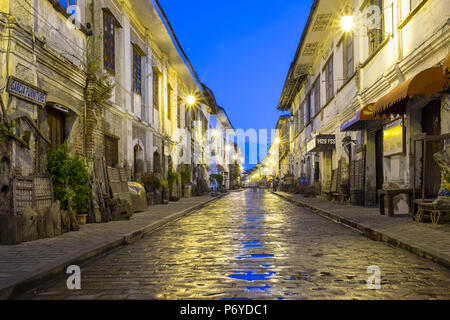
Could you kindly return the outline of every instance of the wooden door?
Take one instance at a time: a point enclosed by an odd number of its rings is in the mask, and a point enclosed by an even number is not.
[[[46,107],[47,117],[47,121],[49,128],[50,148],[52,152],[60,145],[65,141],[65,115],[61,112],[51,107]]]
[[[107,166],[111,167],[115,167],[118,163],[118,139],[107,135],[106,134],[104,139],[105,155],[105,159]]]

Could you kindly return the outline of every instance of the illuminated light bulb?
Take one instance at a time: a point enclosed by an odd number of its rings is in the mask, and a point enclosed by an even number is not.
[[[353,29],[354,21],[353,22],[354,18],[353,16],[343,16],[341,19],[341,27],[344,32],[348,32],[352,30]]]
[[[196,99],[195,96],[191,95],[187,96],[186,100],[187,104],[192,106],[193,105],[196,103]]]

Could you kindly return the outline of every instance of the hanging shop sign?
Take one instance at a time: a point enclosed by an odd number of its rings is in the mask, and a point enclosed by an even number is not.
[[[387,124],[383,128],[383,156],[386,157],[404,153],[404,135],[403,120],[399,119]]]
[[[362,108],[362,109],[349,119],[342,123],[340,127],[341,132],[348,131],[356,131],[365,129],[368,121],[381,121],[388,117],[384,115],[380,116],[374,116],[373,109],[374,103],[371,103]]]
[[[16,97],[41,106],[45,106],[47,97],[47,93],[39,88],[34,86],[14,77],[10,76],[8,82],[7,90],[9,94]]]
[[[330,150],[335,149],[336,145],[336,140],[335,135],[319,135],[317,136],[307,143],[307,152],[321,152]]]

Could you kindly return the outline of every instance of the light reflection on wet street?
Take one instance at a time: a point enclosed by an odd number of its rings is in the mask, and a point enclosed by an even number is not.
[[[82,291],[69,291],[66,287],[66,277],[61,277],[38,290],[20,297],[38,299],[354,299],[450,299],[450,270],[398,248],[367,239],[355,232],[287,202],[268,192],[248,190],[231,194],[209,205],[188,217],[147,236],[137,243],[120,248],[103,257],[91,261],[82,267]],[[366,283],[368,278],[367,267],[377,265],[381,270],[381,290],[368,290]]]

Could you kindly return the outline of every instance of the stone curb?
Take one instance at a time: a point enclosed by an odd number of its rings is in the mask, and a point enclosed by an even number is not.
[[[442,265],[450,269],[450,260],[446,257],[439,254],[439,252],[431,252],[431,250],[427,250],[419,247],[400,239],[394,235],[391,235],[384,232],[378,231],[370,227],[343,217],[337,214],[311,205],[304,202],[287,197],[276,192],[271,192],[274,194],[285,200],[298,206],[302,206],[323,217],[359,232],[366,237],[375,241],[381,241],[406,250],[417,255]]]
[[[163,219],[145,227],[137,230],[116,240],[84,252],[77,252],[78,256],[62,261],[56,262],[54,266],[33,272],[27,279],[22,279],[15,283],[6,287],[0,288],[0,300],[4,300],[11,299],[51,280],[56,276],[64,272],[71,265],[80,265],[88,260],[105,254],[112,250],[121,246],[131,244],[140,240],[143,236],[159,229],[182,218],[187,216],[193,212],[202,208],[214,201],[218,200],[226,195],[221,195],[176,213],[174,213]]]

